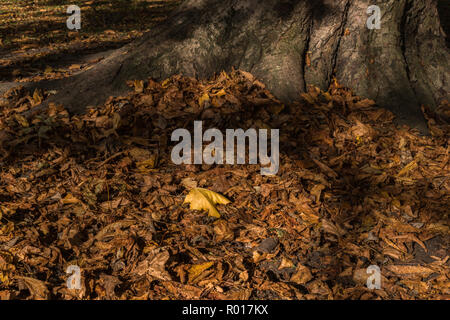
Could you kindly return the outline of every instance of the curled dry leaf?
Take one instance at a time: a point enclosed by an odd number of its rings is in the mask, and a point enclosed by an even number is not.
[[[313,279],[313,277],[309,268],[303,265],[298,265],[296,270],[294,274],[291,277],[290,281],[300,285],[303,285]]]
[[[165,265],[170,256],[168,251],[160,248],[156,248],[149,252],[148,256],[143,261],[139,263],[135,270],[138,275],[147,275],[155,278],[161,280],[171,280],[171,275],[165,270]]]
[[[181,180],[181,185],[182,185],[187,189],[193,189],[197,188],[198,184],[198,182],[189,177],[188,177]]]
[[[221,220],[216,221],[214,225],[214,230],[216,234],[216,241],[220,242],[221,241],[232,241],[234,238],[234,234],[232,230],[229,226],[227,222],[225,220],[221,219]]]
[[[396,274],[404,275],[413,274],[421,274],[424,276],[428,275],[434,272],[434,270],[428,267],[417,265],[391,265],[386,267],[388,270]]]
[[[284,257],[283,256],[279,267],[277,268],[280,270],[286,268],[290,268],[294,267],[294,263],[291,260]]]
[[[24,277],[20,276],[16,278],[18,279],[23,282],[23,283],[30,292],[32,296],[33,299],[41,300],[45,300],[49,298],[49,291],[47,287],[43,281],[29,277]]]

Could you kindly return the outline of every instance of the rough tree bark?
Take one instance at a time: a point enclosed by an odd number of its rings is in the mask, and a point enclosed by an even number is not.
[[[218,72],[233,68],[246,70],[262,80],[277,97],[286,102],[297,99],[309,84],[326,89],[335,76],[341,84],[352,89],[359,95],[374,99],[378,104],[391,110],[412,126],[420,126],[423,122],[420,105],[425,104],[434,109],[442,99],[448,99],[449,85],[449,53],[439,19],[436,0],[190,0],[186,0],[163,25],[159,26],[139,40],[117,50],[95,67],[65,81],[62,88],[51,100],[65,105],[75,112],[82,111],[85,106],[103,102],[109,95],[117,95],[127,91],[126,80],[148,78],[163,79],[175,74],[206,78]],[[380,6],[382,13],[381,29],[369,30],[366,25],[368,7],[373,4]]]

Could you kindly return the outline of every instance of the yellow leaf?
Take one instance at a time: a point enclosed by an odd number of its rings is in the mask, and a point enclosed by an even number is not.
[[[204,210],[208,211],[209,215],[220,219],[220,215],[215,206],[215,204],[227,204],[231,201],[221,195],[209,190],[202,188],[196,188],[191,190],[184,200],[184,203],[190,203],[190,209],[197,210]]]
[[[167,88],[170,82],[170,79],[168,79],[164,80],[161,84],[161,85],[163,88]]]
[[[3,273],[4,272],[0,272],[0,283],[5,283],[3,284],[8,285],[10,283],[9,280],[8,275]]]
[[[340,85],[335,77],[333,77],[333,85],[338,88],[340,87]]]
[[[206,263],[195,265],[192,266],[189,270],[189,281],[191,282],[200,276],[201,274],[215,264],[213,263],[215,262],[206,262]]]
[[[327,101],[331,101],[332,99],[331,95],[327,92],[325,92],[321,95],[323,95]]]
[[[200,107],[203,107],[205,103],[210,101],[210,97],[209,97],[208,93],[203,94],[198,100]]]
[[[226,95],[226,91],[223,89],[222,89],[216,93],[215,96],[220,97]]]
[[[156,166],[157,160],[157,156],[158,155],[154,154],[148,159],[143,161],[137,162],[136,161],[136,165],[139,171],[144,172],[148,171],[150,169],[154,169]]]

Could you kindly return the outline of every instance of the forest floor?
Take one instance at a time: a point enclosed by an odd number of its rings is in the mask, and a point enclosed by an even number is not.
[[[0,98],[0,299],[450,299],[449,219],[448,214],[450,181],[449,126],[443,119],[424,109],[431,135],[426,137],[407,127],[395,125],[393,113],[375,106],[373,101],[358,97],[335,81],[326,93],[312,86],[299,102],[289,105],[280,104],[251,74],[234,70],[204,81],[178,76],[162,81],[130,81],[129,95],[109,98],[101,107],[88,109],[84,115],[70,115],[60,104],[23,116],[23,112],[35,109],[55,92],[38,90],[31,92],[19,87],[11,89]],[[280,129],[280,168],[276,176],[261,176],[259,165],[175,165],[171,160],[171,133],[178,128],[192,129],[194,120],[203,120],[203,128]],[[31,23],[14,22],[27,1],[16,1],[15,20],[1,25],[3,52],[0,56],[1,79],[26,81],[68,76],[75,70],[89,67],[89,63],[58,63],[56,52],[67,52],[74,39],[61,34],[61,43],[53,41],[59,37],[50,22],[46,33],[54,39],[35,48],[26,47],[36,41]],[[93,46],[91,54],[123,44],[144,31],[136,25],[132,36],[102,27],[87,34],[73,35]],[[71,264],[81,268],[81,290],[68,289],[66,270]],[[367,288],[369,266],[379,266],[381,273],[381,289]],[[0,1],[2,20],[11,16],[11,1]],[[187,195],[202,204],[204,210],[193,210],[185,202]],[[226,204],[213,204],[218,193],[231,201]],[[22,27],[29,30],[29,40],[16,37]],[[31,11],[41,20],[41,8]],[[81,53],[74,45],[74,57]],[[64,11],[59,19],[64,23]]]
[[[236,71],[204,82],[176,76],[161,83],[136,81],[129,95],[109,99],[104,105],[81,116],[70,116],[63,106],[52,105],[47,111],[25,118],[19,113],[39,105],[51,93],[12,88],[4,97],[0,117],[2,152],[0,182],[1,220],[0,233],[0,297],[17,298],[224,299],[449,299],[449,164],[448,127],[429,115],[431,137],[424,137],[406,127],[398,128],[392,123],[393,113],[374,107],[373,101],[358,98],[336,84],[325,93],[313,88],[300,104],[286,106],[277,101],[251,75]],[[174,165],[170,159],[171,133],[178,128],[192,129],[193,120],[204,120],[204,128],[280,128],[280,170],[276,176],[261,176],[259,165]],[[208,216],[207,212],[192,210],[182,201],[190,191],[199,187],[225,195],[232,203],[217,206],[220,218]],[[82,290],[67,290],[65,269],[70,265],[80,266],[83,278]],[[382,275],[381,290],[371,290],[366,287],[366,267],[379,265]]]
[[[101,59],[101,54],[108,50],[120,47],[132,41],[151,29],[154,24],[164,21],[168,13],[177,6],[180,0],[122,0],[76,1],[82,12],[81,29],[72,31],[66,28],[66,21],[70,15],[66,13],[67,7],[73,3],[67,0],[39,0],[31,2],[24,0],[0,0],[0,81],[16,81],[23,82],[62,78],[87,68]],[[89,57],[95,53],[99,56]]]

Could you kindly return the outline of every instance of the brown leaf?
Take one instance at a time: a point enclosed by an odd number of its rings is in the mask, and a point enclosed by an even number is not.
[[[155,278],[161,280],[171,280],[171,275],[165,270],[165,265],[170,256],[169,252],[166,249],[156,248],[149,252],[149,253],[145,260],[141,261],[136,268],[135,271],[138,275],[147,275]]]
[[[313,279],[313,277],[309,268],[303,265],[298,265],[296,270],[295,272],[291,277],[290,281],[300,285],[303,285]]]
[[[29,277],[25,277],[19,276],[16,278],[18,279],[24,283],[25,285],[29,290],[31,294],[31,298],[33,299],[40,300],[46,300],[48,299],[50,294],[45,283],[43,281]]]

